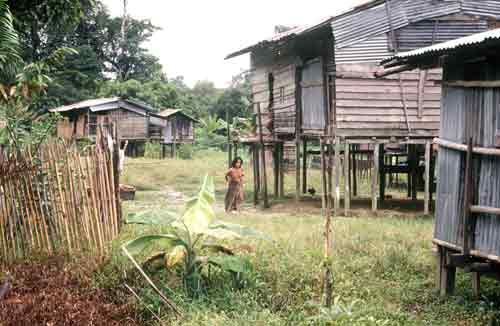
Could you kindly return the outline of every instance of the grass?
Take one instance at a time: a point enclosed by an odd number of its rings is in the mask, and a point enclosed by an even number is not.
[[[362,210],[355,218],[335,218],[333,223],[334,235],[334,255],[333,260],[334,294],[337,299],[334,309],[327,311],[321,308],[322,295],[323,227],[319,201],[308,200],[296,206],[292,200],[274,201],[273,208],[264,212],[246,203],[242,215],[226,215],[222,208],[224,190],[225,154],[216,152],[201,152],[192,160],[167,160],[127,159],[123,182],[137,186],[137,201],[124,203],[126,214],[152,210],[158,212],[181,209],[186,198],[196,193],[202,176],[209,174],[216,177],[217,213],[221,219],[246,225],[263,231],[274,239],[274,243],[251,242],[249,255],[254,265],[254,271],[248,276],[247,285],[243,290],[233,290],[221,275],[207,293],[194,300],[186,296],[175,272],[154,274],[154,279],[185,313],[180,320],[168,313],[153,292],[133,273],[130,264],[119,254],[118,245],[137,236],[165,231],[157,228],[127,225],[114,245],[114,253],[107,265],[95,277],[96,285],[113,289],[121,288],[124,281],[134,285],[143,299],[164,321],[173,325],[439,325],[500,325],[500,286],[496,283],[485,281],[482,299],[478,300],[472,298],[469,276],[459,272],[456,296],[441,300],[434,288],[434,259],[431,252],[432,246],[433,218],[407,214],[399,216],[389,212],[383,216],[374,217]],[[294,194],[294,175],[288,175],[286,182],[286,193]],[[143,311],[143,323],[155,325],[155,321],[145,309],[137,307]],[[311,172],[310,181],[320,190],[317,172]],[[251,183],[246,182],[247,199],[250,199]]]

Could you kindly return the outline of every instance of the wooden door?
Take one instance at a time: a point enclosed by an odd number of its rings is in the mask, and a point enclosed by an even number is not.
[[[301,80],[302,128],[305,133],[308,131],[325,131],[327,115],[326,117],[325,97],[323,67],[322,60],[318,58],[308,62],[303,66]]]

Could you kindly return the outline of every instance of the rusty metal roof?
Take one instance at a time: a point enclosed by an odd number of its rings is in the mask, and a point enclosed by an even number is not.
[[[135,100],[127,99],[122,99],[118,97],[112,97],[114,98],[109,98],[91,99],[82,101],[68,105],[59,107],[57,108],[49,109],[49,112],[57,112],[59,113],[88,108],[93,112],[111,110],[119,108],[127,109],[144,115],[147,111],[151,113],[157,111],[148,105]]]
[[[480,33],[479,33],[442,43],[398,54],[389,58],[382,60],[381,64],[385,64],[393,61],[397,62],[412,58],[418,58],[418,57],[431,55],[435,56],[444,54],[458,50],[472,47],[493,41],[497,44],[500,43],[500,29],[496,29]]]

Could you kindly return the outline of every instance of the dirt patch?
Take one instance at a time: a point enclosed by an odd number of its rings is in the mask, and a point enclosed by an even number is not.
[[[0,325],[4,326],[25,325],[33,326],[38,325],[50,326],[69,325],[139,325],[134,316],[134,308],[123,302],[116,302],[103,290],[91,288],[90,272],[80,270],[78,266],[71,266],[64,263],[62,258],[54,258],[42,263],[23,263],[8,269],[13,278],[13,287],[4,300],[0,301]]]

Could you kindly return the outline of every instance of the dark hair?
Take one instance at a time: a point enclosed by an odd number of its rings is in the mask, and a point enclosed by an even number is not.
[[[241,157],[235,157],[232,162],[231,164],[232,165],[230,166],[234,168],[235,167],[237,162],[240,161],[241,163],[241,165],[243,165],[243,161]]]

